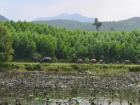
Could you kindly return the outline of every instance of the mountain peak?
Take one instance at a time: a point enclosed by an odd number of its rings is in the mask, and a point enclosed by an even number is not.
[[[72,15],[79,16],[83,16],[81,14],[77,13],[72,13],[74,14],[70,14]]]
[[[0,21],[6,21],[9,20],[5,17],[1,15],[0,16]]]
[[[63,13],[56,16],[50,17],[42,17],[37,19],[37,21],[41,21],[54,20],[61,20],[59,19],[64,20],[72,20],[82,22],[88,22],[93,23],[94,22],[94,18],[90,18],[85,16],[82,16],[82,15],[78,13],[71,14],[65,13]]]

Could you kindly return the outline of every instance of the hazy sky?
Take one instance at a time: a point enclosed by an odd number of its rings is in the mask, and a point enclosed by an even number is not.
[[[136,16],[139,16],[140,18],[140,0],[0,0],[0,13],[10,19],[17,20],[34,20],[35,18],[42,17],[47,17],[57,15],[63,13],[79,13],[82,15],[90,17],[97,17],[101,20],[104,21],[113,20],[117,20],[124,19]]]

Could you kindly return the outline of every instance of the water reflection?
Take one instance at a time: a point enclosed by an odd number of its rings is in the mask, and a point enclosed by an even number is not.
[[[74,93],[73,90],[54,90],[48,91],[45,95],[43,92],[37,93],[35,92],[31,94],[32,93],[12,94],[5,94],[5,96],[1,96],[0,99],[2,102],[6,102],[10,104],[11,105],[19,105],[15,103],[17,102],[16,101],[21,103],[21,105],[131,105],[130,103],[132,103],[132,105],[136,105],[140,105],[139,98],[140,98],[136,91],[130,90],[121,90],[117,91],[103,90],[85,90],[79,89],[81,90],[74,90],[78,92]]]

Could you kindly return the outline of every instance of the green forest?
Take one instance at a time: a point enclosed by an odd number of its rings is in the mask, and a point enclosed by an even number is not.
[[[4,61],[8,60],[21,61],[30,61],[34,58],[51,57],[55,60],[58,61],[74,62],[76,59],[81,58],[86,60],[90,59],[95,58],[98,60],[102,59],[107,63],[123,62],[125,60],[129,60],[134,63],[140,60],[140,30],[131,31],[131,32],[99,31],[92,31],[94,32],[89,31],[75,30],[70,30],[63,28],[52,27],[52,26],[44,24],[37,24],[30,22],[23,22],[19,21],[19,22],[8,21],[6,22],[1,22],[0,25],[0,59]]]

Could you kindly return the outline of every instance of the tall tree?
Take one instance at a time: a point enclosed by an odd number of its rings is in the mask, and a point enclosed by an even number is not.
[[[31,33],[25,32],[23,33],[14,34],[13,39],[14,37],[13,47],[15,50],[15,58],[18,59],[24,59],[29,58],[27,59],[32,58],[34,51],[35,53],[36,48],[36,44],[33,40],[32,36],[29,34]]]
[[[12,60],[13,53],[12,44],[12,39],[7,29],[4,25],[1,24],[0,27],[0,63]]]
[[[99,27],[100,28],[102,24],[103,23],[99,22],[98,18],[95,18],[95,21],[93,25],[95,25],[97,31],[99,31]]]

